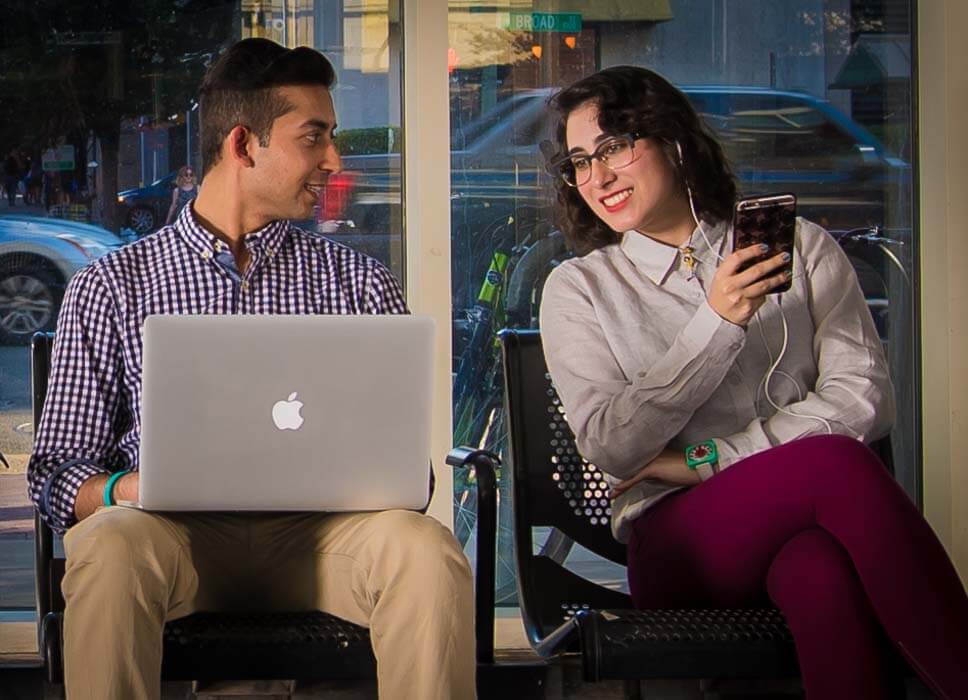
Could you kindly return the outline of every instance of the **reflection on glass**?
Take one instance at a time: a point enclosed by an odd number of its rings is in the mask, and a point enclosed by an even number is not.
[[[151,234],[166,222],[174,200],[178,170],[186,166],[201,176],[205,165],[201,160],[197,91],[203,72],[221,50],[240,38],[265,37],[288,46],[309,45],[327,53],[339,74],[334,99],[339,120],[345,171],[321,196],[314,218],[298,224],[378,258],[402,280],[402,217],[400,211],[400,31],[398,2],[362,0],[233,0],[100,3],[98,13],[79,0],[66,0],[29,12],[7,13],[0,79],[0,160],[3,166],[0,205],[0,449],[12,466],[8,471],[0,467],[0,609],[33,608],[32,510],[27,499],[24,472],[32,438],[27,344],[33,332],[54,330],[65,286],[78,269],[121,245]]]
[[[554,129],[545,104],[556,90],[599,69],[620,64],[641,65],[661,72],[683,90],[722,142],[744,195],[791,191],[797,195],[800,214],[828,228],[836,236],[855,267],[888,355],[900,410],[892,438],[896,477],[915,501],[920,498],[917,366],[911,282],[915,241],[912,220],[911,3],[863,3],[850,0],[796,0],[779,4],[765,0],[619,3],[573,0],[534,3],[509,0],[482,7],[468,0],[450,0],[449,29],[455,386],[454,397],[455,440],[504,449],[502,384],[494,333],[504,326],[534,326],[543,282],[552,267],[569,254],[551,219],[552,190],[538,143]],[[498,601],[511,604],[515,597],[510,536],[509,475],[502,472]],[[473,521],[473,475],[461,475],[455,482],[455,514],[458,536],[468,539]]]

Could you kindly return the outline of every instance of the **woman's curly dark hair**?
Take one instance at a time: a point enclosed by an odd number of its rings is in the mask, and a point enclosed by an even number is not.
[[[605,69],[578,81],[555,95],[549,103],[559,116],[556,132],[557,151],[548,161],[562,157],[567,152],[566,125],[569,115],[583,104],[593,101],[599,108],[598,124],[605,133],[617,135],[638,132],[660,144],[681,182],[691,189],[697,216],[706,223],[714,224],[729,217],[736,195],[736,181],[720,144],[705,125],[685,95],[657,73],[643,68],[628,66],[619,66]],[[560,177],[555,177],[556,196],[555,222],[563,231],[571,247],[580,255],[617,242],[620,236],[593,213],[576,188],[570,186]],[[677,142],[682,148],[682,163],[676,149]]]

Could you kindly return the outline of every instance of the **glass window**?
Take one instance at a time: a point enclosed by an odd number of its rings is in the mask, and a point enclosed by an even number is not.
[[[313,218],[296,223],[380,259],[403,281],[400,157],[401,133],[401,43],[398,4],[363,0],[223,0],[140,3],[102,2],[95,11],[81,0],[63,0],[26,12],[14,12],[5,17],[0,65],[0,156],[3,160],[3,196],[0,200],[0,450],[10,463],[9,471],[0,467],[0,610],[34,608],[32,509],[26,495],[25,471],[32,440],[28,347],[33,332],[54,330],[66,283],[82,266],[112,250],[149,235],[165,224],[194,192],[186,181],[186,198],[173,197],[179,168],[202,173],[197,88],[204,72],[221,50],[240,38],[266,37],[288,46],[307,45],[323,51],[334,64],[338,78],[334,93],[345,172],[322,194]]]
[[[453,274],[455,375],[454,394],[455,440],[504,450],[502,387],[494,332],[505,326],[535,326],[542,282],[556,263],[570,255],[551,218],[552,194],[538,143],[554,129],[545,103],[555,91],[601,68],[627,63],[657,70],[682,89],[723,144],[744,195],[792,191],[798,195],[798,213],[830,229],[854,265],[889,358],[900,413],[892,437],[896,477],[914,500],[919,500],[920,449],[917,410],[919,396],[912,275],[917,238],[913,229],[911,1],[875,2],[860,0],[743,0],[624,3],[573,0],[544,3],[497,2],[484,7],[466,0],[449,0],[449,43],[451,73]],[[510,536],[509,475],[502,472],[498,604],[512,604],[515,598]],[[458,535],[466,539],[473,516],[468,495],[474,487],[472,478],[455,480],[455,508]],[[556,534],[536,533],[535,544],[561,558],[567,549]],[[605,568],[598,578],[614,584],[614,572]]]

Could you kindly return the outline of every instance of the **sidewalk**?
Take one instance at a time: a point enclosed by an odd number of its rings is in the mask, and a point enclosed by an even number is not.
[[[14,214],[38,216],[47,216],[46,209],[41,205],[25,205],[22,198],[22,195],[18,194],[16,200],[15,207],[10,207],[5,196],[0,196],[0,216],[10,214]]]
[[[26,493],[26,479],[22,466],[19,474],[6,472],[0,473],[0,541],[8,539],[26,539],[32,535],[33,527],[33,507]],[[26,463],[26,455],[21,456],[7,456],[16,471],[16,462]]]
[[[18,474],[0,473],[0,609],[33,607],[34,603],[33,508],[26,494],[26,479],[22,472]],[[27,461],[7,457],[15,469],[18,462]]]

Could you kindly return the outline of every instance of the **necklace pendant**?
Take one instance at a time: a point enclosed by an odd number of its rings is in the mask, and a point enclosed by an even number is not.
[[[682,260],[688,269],[691,277],[695,267],[696,262],[693,256],[694,250],[691,246],[686,245],[679,248]]]

